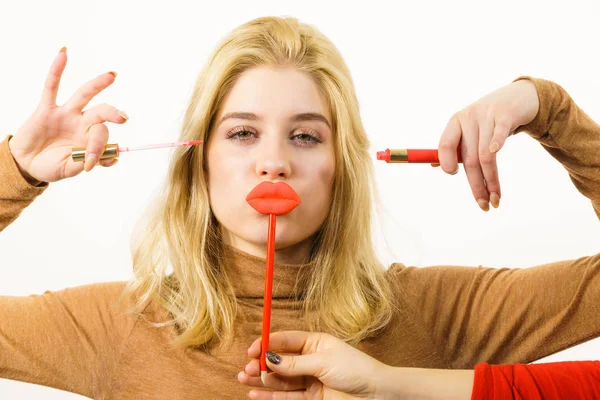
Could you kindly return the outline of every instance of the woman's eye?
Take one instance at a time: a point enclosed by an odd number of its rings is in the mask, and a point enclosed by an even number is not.
[[[313,146],[317,144],[322,142],[316,135],[303,132],[293,136],[293,139],[301,145],[304,146]]]
[[[300,141],[307,141],[314,140],[314,136],[313,138],[311,135],[303,133],[300,134],[296,136]]]
[[[242,139],[246,138],[250,138],[252,134],[252,132],[246,131],[242,131],[237,134],[238,137]]]
[[[255,134],[253,132],[246,129],[239,129],[231,132],[226,136],[230,139],[244,141],[252,139]]]

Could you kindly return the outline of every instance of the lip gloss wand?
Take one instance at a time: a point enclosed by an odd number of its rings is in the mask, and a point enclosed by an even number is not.
[[[287,184],[283,182],[274,183],[265,181],[256,186],[247,196],[246,200],[257,212],[269,216],[268,234],[264,298],[262,331],[261,336],[261,351],[260,360],[261,382],[264,387],[267,374],[266,354],[269,344],[271,310],[274,269],[275,236],[276,230],[276,215],[284,215],[290,212],[300,204],[301,200],[297,193]]]
[[[105,145],[104,150],[100,158],[101,159],[115,158],[119,157],[120,153],[123,152],[135,151],[169,147],[187,146],[203,144],[203,141],[197,140],[192,140],[190,141],[155,144],[133,147],[120,147],[117,143]],[[85,162],[85,148],[72,148],[72,159],[76,162]]]

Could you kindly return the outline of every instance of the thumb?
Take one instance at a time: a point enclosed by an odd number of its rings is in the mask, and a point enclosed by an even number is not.
[[[306,355],[292,356],[282,356],[272,352],[267,352],[266,355],[268,365],[271,370],[276,373],[283,376],[308,376],[319,377],[325,365],[324,359],[315,353]]]
[[[505,119],[501,121],[496,121],[491,142],[490,140],[489,150],[491,153],[495,153],[499,151],[503,146],[506,140],[510,134],[510,126]]]

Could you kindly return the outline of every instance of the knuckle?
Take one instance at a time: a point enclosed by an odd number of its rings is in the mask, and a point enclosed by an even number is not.
[[[461,115],[462,118],[468,120],[475,120],[477,117],[479,113],[478,107],[475,105],[471,105],[462,110]]]
[[[493,189],[498,187],[499,186],[499,182],[498,179],[494,178],[490,178],[492,179],[487,180],[487,188],[489,189]]]
[[[288,369],[291,371],[295,371],[297,367],[297,364],[296,357],[292,356],[290,358],[289,356],[289,360]]]
[[[495,126],[501,128],[509,129],[511,125],[512,121],[511,117],[508,115],[504,114],[500,116],[495,118]]]
[[[468,168],[475,168],[479,166],[479,161],[477,157],[471,156],[467,156],[463,161],[465,167]]]
[[[479,155],[479,160],[481,165],[486,166],[488,166],[493,165],[493,164],[495,160],[492,154],[488,152],[482,151]]]
[[[476,182],[478,183],[473,183],[471,186],[473,194],[478,198],[485,197],[487,194],[487,190],[483,182]]]
[[[444,151],[450,151],[454,149],[456,147],[450,141],[446,139],[442,139],[439,144],[439,150]]]

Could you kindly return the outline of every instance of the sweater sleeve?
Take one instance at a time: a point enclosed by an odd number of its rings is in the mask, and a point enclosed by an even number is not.
[[[559,85],[551,81],[527,77],[521,77],[516,80],[529,79],[534,83],[538,94],[539,102],[539,111],[533,121],[526,125],[519,127],[514,133],[524,131],[541,143],[544,149],[563,165],[575,186],[583,195],[590,199],[597,215],[600,219],[600,126],[593,121],[585,112],[578,107],[566,91]]]
[[[92,398],[101,398],[108,388],[112,374],[118,364],[120,353],[137,320],[135,316],[125,311],[133,304],[131,295],[126,295],[119,301],[126,283],[116,282],[89,285],[24,297],[0,297],[0,377],[43,385],[80,394]]]
[[[20,172],[16,163],[10,151],[8,144],[11,137],[9,134],[0,144],[0,232],[17,218],[20,213],[38,196],[48,187],[48,183],[43,183],[38,186],[34,186],[27,182]]]
[[[444,357],[446,368],[471,369],[479,362],[500,363],[528,363],[600,336],[600,254],[577,259],[557,262],[525,269],[442,266],[416,268],[393,264],[389,271],[403,308],[418,323],[424,336],[429,338],[435,352]]]
[[[600,361],[578,361],[525,365],[520,364],[512,365],[490,365],[486,363],[478,364],[475,368],[474,383],[471,400],[509,400],[513,399],[532,400],[561,400],[565,399],[574,400],[600,399]]]
[[[416,320],[420,321],[424,333],[444,356],[447,366],[453,368],[473,368],[478,362],[505,363],[527,363],[600,336],[600,254],[525,269],[502,269],[444,266],[424,268],[409,268],[396,264],[390,270],[397,280],[397,292],[405,302],[405,308],[413,312]],[[544,148],[565,167],[578,190],[590,199],[596,212],[600,215],[600,127],[576,106],[568,94],[557,84],[544,80],[522,77],[534,81],[540,101],[540,110],[532,122],[516,131],[526,131],[541,143]]]

